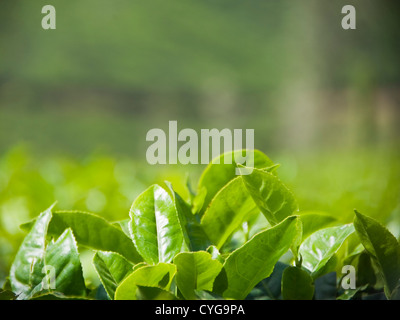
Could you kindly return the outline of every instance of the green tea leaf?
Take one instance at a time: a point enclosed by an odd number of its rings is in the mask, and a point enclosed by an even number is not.
[[[384,283],[385,296],[390,299],[393,292],[397,285],[400,278],[400,246],[396,238],[383,226],[379,222],[356,211],[356,216],[354,220],[354,225],[361,242],[366,250],[370,255],[378,267],[380,275],[382,276]]]
[[[197,290],[205,290],[212,291],[214,280],[220,272],[222,268],[222,264],[218,261],[213,259],[209,253],[202,251],[196,252],[186,252],[178,254],[173,261],[177,268],[176,281],[179,289],[185,299],[197,299],[195,292]]]
[[[265,154],[258,150],[238,150],[225,153],[221,155],[208,164],[207,168],[203,172],[200,178],[198,186],[198,193],[202,199],[202,207],[200,211],[201,216],[206,210],[211,201],[219,191],[221,189],[229,182],[233,179],[239,177],[236,171],[237,167],[237,163],[235,161],[235,156],[241,155],[244,151],[247,153],[252,153],[254,156],[254,168],[264,168],[273,166],[274,164]],[[229,161],[232,163],[230,164],[224,164]],[[226,158],[228,161],[224,161]]]
[[[272,272],[276,263],[283,254],[286,253],[292,244],[296,239],[301,237],[301,224],[299,218],[295,216],[290,216],[279,224],[256,235],[241,247],[231,253],[224,263],[224,267],[216,281],[218,281],[217,290],[223,291],[222,293],[225,298],[244,299],[254,287],[262,280],[268,277]]]
[[[297,267],[290,266],[284,270],[282,280],[282,296],[284,300],[312,300],[314,293],[315,288],[314,287],[312,278],[308,272]]]
[[[264,215],[270,224],[274,225],[280,222],[287,217],[295,213],[298,209],[297,203],[291,191],[274,175],[267,171],[259,169],[254,169],[252,173],[248,175],[243,175],[241,176],[248,191],[255,203]]]
[[[154,287],[159,288],[165,290],[169,290],[172,281],[175,275],[176,271],[176,266],[172,264],[164,263],[158,263],[157,265],[145,266],[139,268],[133,272],[126,278],[121,283],[118,287],[115,293],[115,300],[137,300],[137,292],[138,286],[150,287]]]
[[[314,279],[319,276],[323,268],[339,249],[348,236],[354,232],[354,228],[353,224],[349,224],[341,226],[325,228],[315,232],[310,236],[301,244],[299,252],[303,260],[302,265],[310,271]]]
[[[174,256],[178,253],[187,249],[183,230],[179,220],[177,211],[174,202],[171,197],[164,189],[157,185],[153,185],[141,194],[134,202],[130,210],[130,216],[131,220],[130,224],[131,236],[138,251],[146,261],[151,264],[155,264],[159,262],[171,262]]]
[[[42,213],[41,213],[24,239],[18,251],[10,271],[10,280],[12,291],[23,298],[28,297],[36,285],[41,282],[41,276],[34,280],[34,270],[40,269],[40,273],[42,268],[45,254],[47,229],[52,216],[52,206]]]
[[[18,299],[28,299],[32,298],[36,295],[52,291],[56,291],[66,295],[84,296],[86,292],[79,255],[76,243],[71,229],[65,230],[57,240],[50,242],[47,246],[46,238],[49,225],[52,218],[51,207],[41,214],[39,216],[21,245],[11,269],[10,275],[11,285],[14,292],[18,295]]]
[[[164,182],[170,191],[171,196],[174,202],[177,214],[184,238],[184,241],[182,251],[188,251],[193,250],[193,246],[189,234],[189,221],[191,222],[194,218],[190,208],[189,204],[184,201],[180,195],[174,191],[171,183],[167,181]]]
[[[302,241],[303,241],[309,236],[315,232],[321,229],[326,228],[331,225],[335,222],[337,222],[336,218],[330,215],[328,215],[322,212],[304,212],[306,213],[301,213],[300,218],[302,222],[303,226],[303,232]]]
[[[201,221],[201,225],[208,237],[219,250],[232,233],[241,226],[243,222],[247,220],[259,211],[254,202],[247,192],[241,177],[238,177],[232,180],[217,193],[207,210],[204,214]]]
[[[118,286],[126,276],[133,272],[133,265],[122,256],[117,253],[111,252],[106,252],[98,251],[94,256],[93,263],[106,292],[110,299],[114,299],[115,292]]]
[[[78,211],[54,211],[48,229],[48,234],[54,236],[59,236],[66,228],[71,228],[76,239],[79,244],[96,250],[118,252],[130,261],[137,263],[143,261],[143,259],[138,253],[131,239],[125,234],[121,228],[108,222],[108,221],[101,217],[90,213]]]
[[[86,290],[81,263],[75,238],[71,229],[66,229],[62,235],[55,242],[51,242],[46,249],[45,260],[45,267],[49,268],[50,274],[53,267],[55,271],[55,287],[53,291],[59,292],[66,296],[73,296],[80,297],[86,295]],[[50,284],[50,289],[52,289]]]

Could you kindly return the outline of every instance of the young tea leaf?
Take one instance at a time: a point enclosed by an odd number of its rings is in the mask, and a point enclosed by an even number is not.
[[[54,288],[51,288],[51,278],[46,280],[50,280],[49,288],[56,292],[59,292],[66,296],[82,297],[86,295],[86,290],[81,263],[75,238],[71,229],[66,229],[62,235],[55,242],[51,242],[46,249],[45,260],[45,267],[51,277],[52,268],[55,272],[55,284]]]
[[[222,269],[222,265],[218,260],[214,260],[209,252],[199,251],[197,252],[186,252],[178,254],[174,259],[174,264],[176,265],[177,269],[176,279],[177,285],[184,298],[193,300],[197,298],[195,292],[197,290],[205,290],[212,291],[213,285],[215,279]]]
[[[303,212],[305,213],[301,213],[300,218],[302,222],[303,228],[303,232],[302,241],[303,241],[309,236],[315,232],[321,229],[326,228],[330,226],[338,220],[336,218],[330,215],[328,215],[322,212]]]
[[[216,280],[216,286],[218,291],[222,291],[224,298],[244,299],[257,284],[271,274],[275,265],[281,256],[288,251],[294,241],[301,237],[301,224],[299,218],[295,216],[290,216],[279,224],[256,235],[241,247],[231,253],[224,263],[223,269]]]
[[[51,235],[58,236],[67,228],[71,228],[76,239],[79,244],[96,250],[118,252],[130,261],[136,263],[143,261],[142,257],[138,253],[130,238],[117,226],[113,225],[101,217],[90,213],[75,211],[55,211],[50,223],[48,233]]]
[[[232,180],[217,193],[201,220],[201,225],[208,237],[219,250],[233,232],[242,225],[242,223],[259,211],[247,192],[241,177],[238,177]]]
[[[319,276],[325,266],[333,256],[339,249],[348,236],[354,232],[354,228],[353,224],[350,224],[341,226],[325,228],[315,232],[310,236],[301,244],[299,252],[303,260],[302,265],[311,272],[314,279]]]
[[[211,201],[219,191],[221,189],[229,182],[233,179],[238,177],[236,170],[237,166],[235,159],[238,155],[242,155],[244,151],[248,154],[251,153],[254,155],[254,168],[264,168],[273,166],[274,164],[265,154],[258,150],[237,150],[222,154],[211,162],[204,171],[201,176],[199,182],[198,189],[202,199],[202,206],[200,210],[201,216],[206,210]],[[230,164],[226,164],[227,161],[223,161],[226,159],[232,163]],[[200,190],[207,190],[205,191]]]
[[[151,264],[155,264],[159,262],[171,262],[175,255],[182,251],[188,250],[184,234],[173,199],[164,189],[157,185],[153,185],[136,198],[130,210],[130,216],[131,220],[129,225],[133,241],[138,251],[147,263]]]
[[[46,238],[48,226],[52,217],[52,207],[51,207],[42,213],[41,213],[24,239],[18,251],[10,271],[10,280],[12,291],[18,295],[23,299],[29,297],[34,287],[40,283],[42,278],[40,277],[34,280],[34,271],[38,269],[40,273],[44,264],[44,260],[46,245]]]
[[[148,287],[154,287],[159,288],[165,290],[169,290],[172,281],[175,275],[176,271],[176,266],[172,264],[164,263],[157,263],[159,264],[148,266],[144,266],[137,269],[133,272],[126,278],[121,283],[118,287],[115,293],[115,300],[137,300],[137,290],[139,286]]]
[[[106,292],[110,299],[114,299],[115,291],[118,286],[126,276],[133,272],[133,265],[122,256],[117,253],[111,252],[106,252],[98,251],[94,256],[93,263]]]
[[[274,175],[267,171],[259,169],[254,169],[252,173],[248,175],[242,175],[241,177],[249,193],[258,207],[271,225],[275,225],[287,217],[294,214],[298,209],[297,203],[291,191]]]
[[[354,225],[361,242],[366,250],[370,255],[378,267],[380,274],[383,277],[385,294],[388,299],[390,299],[397,285],[400,278],[400,246],[396,238],[383,226],[379,222],[356,211],[356,216],[354,220]]]

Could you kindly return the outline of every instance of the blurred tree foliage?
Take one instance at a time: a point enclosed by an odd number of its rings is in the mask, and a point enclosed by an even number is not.
[[[392,105],[398,105],[398,86],[400,78],[398,2],[389,0],[343,1],[314,0],[290,1],[253,0],[249,1],[227,0],[117,1],[96,0],[74,1],[51,0],[57,11],[57,30],[45,32],[41,27],[42,7],[47,1],[5,0],[0,3],[0,91],[1,132],[0,145],[3,150],[21,140],[27,140],[45,151],[49,142],[52,149],[82,152],[94,145],[137,156],[143,154],[144,134],[148,128],[165,126],[167,120],[178,119],[186,127],[251,127],[256,129],[256,144],[261,148],[289,147],[325,144],[327,139],[340,144],[354,136],[349,144],[369,142],[382,132],[376,123],[376,115],[382,113],[384,119],[393,119],[382,126],[392,128],[377,139],[398,138],[398,113]],[[344,4],[353,4],[357,10],[357,30],[345,31],[341,28],[341,9]],[[331,133],[342,122],[343,136]],[[126,139],[137,140],[132,149],[126,148]],[[379,99],[384,100],[389,107],[385,108]],[[55,123],[63,130],[53,130]],[[32,133],[36,126],[41,132]]]

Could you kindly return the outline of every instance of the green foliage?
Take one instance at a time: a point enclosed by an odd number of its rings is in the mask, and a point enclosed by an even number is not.
[[[131,207],[128,218],[112,223],[94,214],[77,211],[55,211],[52,206],[23,227],[27,234],[21,244],[10,270],[9,283],[0,294],[1,299],[92,299],[99,288],[86,278],[81,265],[87,249],[94,253],[90,262],[109,299],[127,300],[144,299],[284,299],[293,300],[328,299],[363,299],[384,291],[388,299],[399,299],[400,259],[400,246],[396,238],[378,222],[357,212],[353,223],[344,224],[335,217],[320,211],[300,211],[294,195],[278,177],[275,164],[259,151],[254,151],[256,168],[248,175],[235,175],[246,169],[239,164],[210,164],[200,178],[196,194],[189,198],[183,197],[166,181],[166,188],[154,183],[137,197]],[[344,289],[340,281],[342,267],[351,264],[357,272],[356,288]],[[45,267],[50,267],[55,271],[53,279],[47,275]],[[232,152],[223,156],[235,157]]]
[[[123,257],[117,253],[113,252],[106,252],[98,251],[94,256],[93,263],[99,276],[103,286],[107,293],[110,299],[114,299],[116,289],[125,277],[130,274],[133,270],[133,265]]]
[[[371,257],[378,267],[379,273],[384,282],[385,293],[388,299],[390,299],[399,283],[400,277],[400,246],[396,238],[383,226],[379,222],[356,211],[356,218],[355,216],[354,224],[361,242]]]
[[[215,278],[218,276],[222,268],[222,264],[217,259],[213,259],[212,255],[203,251],[196,252],[182,252],[175,257],[173,262],[177,267],[176,283],[183,297],[187,299],[196,299],[195,291],[203,290],[212,291]]]
[[[315,278],[323,272],[325,267],[349,235],[354,232],[354,228],[352,224],[346,225],[322,229],[314,233],[303,242],[300,248],[299,253],[304,260],[303,265],[307,269],[312,273],[312,277]]]
[[[287,252],[296,237],[301,237],[301,231],[299,219],[293,215],[276,226],[268,229],[256,235],[242,246],[230,254],[224,264],[223,272],[219,278],[219,286],[226,286],[226,288],[222,293],[224,297],[238,299],[243,299],[247,296],[257,283],[266,278],[272,273],[274,266],[282,255]]]
[[[312,278],[308,272],[300,268],[290,266],[284,270],[282,278],[282,293],[283,299],[288,300],[311,300],[314,295],[314,290],[315,290]]]
[[[131,220],[129,225],[131,232],[131,236],[138,251],[147,263],[151,264],[155,264],[159,262],[171,262],[175,255],[182,250],[187,250],[187,244],[184,237],[183,228],[179,219],[177,209],[170,195],[164,189],[157,185],[153,185],[140,195],[133,204],[130,210],[130,216]]]
[[[11,268],[10,277],[11,287],[19,299],[29,299],[47,292],[54,290],[66,296],[85,296],[86,290],[76,242],[71,229],[67,228],[56,241],[46,241],[47,231],[52,216],[51,207],[40,215],[22,244],[13,264]],[[47,277],[49,270],[51,275],[52,269],[54,273],[54,278]],[[51,281],[55,281],[52,288]]]

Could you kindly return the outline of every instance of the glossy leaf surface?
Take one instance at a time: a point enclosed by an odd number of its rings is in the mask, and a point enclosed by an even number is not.
[[[176,271],[176,266],[172,264],[162,263],[156,264],[158,265],[144,266],[139,268],[129,275],[118,287],[115,294],[115,300],[137,300],[137,292],[138,286],[149,287],[154,287],[159,288],[165,290],[169,290],[172,281],[175,275]]]
[[[116,253],[112,252],[102,252],[100,251],[95,254],[93,259],[93,263],[101,281],[110,299],[114,299],[116,289],[123,279],[133,271],[133,265],[122,256]]]
[[[291,191],[274,175],[267,171],[259,169],[254,169],[250,175],[245,175],[241,176],[249,193],[258,207],[271,225],[275,225],[287,217],[295,213],[298,209],[297,203]]]
[[[301,244],[299,252],[303,260],[302,265],[312,273],[313,278],[317,277],[326,265],[328,262],[339,249],[348,236],[354,232],[354,227],[352,223],[347,225],[327,228],[317,231],[310,236]]]
[[[202,200],[202,207],[199,213],[203,214],[206,210],[211,201],[218,192],[221,189],[229,182],[233,179],[238,177],[236,170],[237,166],[235,159],[235,155],[242,155],[242,149],[237,151],[229,152],[221,155],[218,157],[219,164],[215,163],[215,160],[208,165],[201,175],[198,187],[199,193],[203,199]],[[254,154],[254,168],[266,168],[274,165],[274,163],[263,153],[258,150],[245,150]],[[225,157],[230,160],[231,164],[225,164],[224,159]],[[205,191],[199,192],[202,190],[207,190]]]
[[[219,250],[232,233],[241,226],[243,222],[250,218],[254,214],[259,211],[251,197],[248,194],[241,177],[237,177],[231,181],[219,191],[212,201],[202,218],[201,225],[208,237]]]
[[[279,224],[256,235],[241,247],[231,253],[224,263],[224,267],[218,279],[219,283],[218,285],[219,289],[225,285],[227,286],[223,292],[223,296],[227,298],[244,299],[258,282],[266,278],[271,274],[275,265],[281,256],[286,253],[294,241],[301,236],[301,225],[298,216],[289,217]]]
[[[214,260],[209,252],[199,251],[197,252],[179,253],[174,259],[174,263],[177,267],[176,281],[179,289],[185,299],[196,299],[195,290],[205,290],[212,291],[213,285],[215,279],[222,269],[222,265],[218,260]]]
[[[187,250],[184,234],[173,199],[163,188],[157,185],[153,185],[141,194],[134,202],[130,210],[130,226],[131,236],[138,251],[147,263],[151,264],[155,264],[159,262],[171,262],[175,255],[182,251]]]

